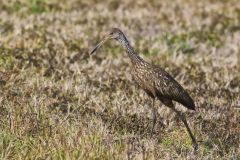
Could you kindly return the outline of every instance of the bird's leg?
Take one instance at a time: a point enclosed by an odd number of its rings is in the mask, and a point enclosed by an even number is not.
[[[184,115],[184,114],[177,110],[173,107],[172,109],[175,111],[182,121],[187,129],[188,132],[191,138],[194,150],[197,150],[198,149],[198,145],[196,139],[191,131],[189,126]]]
[[[152,109],[152,115],[153,119],[152,123],[151,136],[152,138],[154,130],[156,122],[156,111],[155,104],[155,100],[156,99],[152,98],[152,107],[151,105]]]

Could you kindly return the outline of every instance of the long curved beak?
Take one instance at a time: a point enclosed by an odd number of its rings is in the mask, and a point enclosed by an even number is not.
[[[111,38],[111,37],[107,35],[107,37],[106,35],[102,41],[101,41],[91,50],[90,55],[91,55],[103,44],[109,39]]]

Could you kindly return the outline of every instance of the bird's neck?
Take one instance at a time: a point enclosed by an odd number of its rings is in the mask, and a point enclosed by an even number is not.
[[[134,63],[144,62],[142,58],[138,55],[130,44],[126,37],[123,35],[121,39],[119,40],[127,53],[133,64]]]
[[[133,63],[136,62],[143,62],[143,60],[134,50],[131,45],[130,45],[125,48],[125,49],[129,57]]]

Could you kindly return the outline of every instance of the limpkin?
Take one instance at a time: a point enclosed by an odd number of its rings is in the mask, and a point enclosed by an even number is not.
[[[109,34],[107,34],[101,42],[97,44],[95,48],[90,52],[90,56],[105,42],[110,39],[115,39],[120,42],[123,47],[131,60],[132,64],[132,72],[134,79],[139,86],[152,98],[152,113],[153,119],[151,131],[151,135],[153,134],[156,122],[156,110],[154,104],[156,98],[162,102],[165,105],[173,110],[180,118],[184,124],[191,138],[194,149],[197,149],[197,143],[195,138],[189,127],[189,126],[183,113],[177,110],[174,106],[173,101],[179,102],[187,108],[191,110],[195,110],[195,105],[193,100],[180,84],[169,74],[161,68],[157,66],[151,64],[145,61],[138,55],[130,44],[123,32],[117,28],[112,28]]]

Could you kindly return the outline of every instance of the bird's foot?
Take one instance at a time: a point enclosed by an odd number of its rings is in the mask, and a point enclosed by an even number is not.
[[[150,137],[151,138],[153,138],[154,132],[155,131],[151,130]]]
[[[199,148],[198,149],[198,144],[196,143],[191,144],[194,146],[192,146],[193,148],[194,154],[197,154],[197,152]]]
[[[155,133],[156,135],[155,127],[155,126],[151,128],[150,136],[152,139]]]

